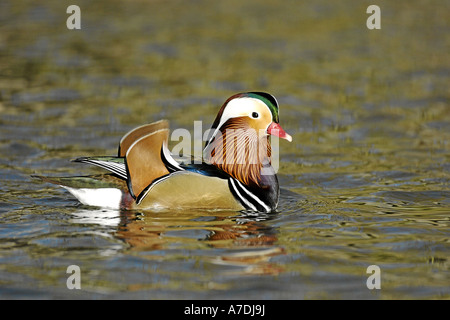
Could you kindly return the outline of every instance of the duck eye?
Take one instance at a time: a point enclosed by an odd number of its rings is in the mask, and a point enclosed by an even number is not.
[[[260,115],[256,112],[253,112],[252,115],[253,118],[258,118],[259,116]]]

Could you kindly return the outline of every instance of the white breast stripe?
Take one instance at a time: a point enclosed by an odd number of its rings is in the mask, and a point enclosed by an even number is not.
[[[172,156],[168,148],[166,143],[163,143],[163,154],[168,163],[170,164],[179,170],[185,170],[179,166],[178,162],[175,161]]]
[[[232,178],[231,177],[230,181],[232,185],[234,190],[242,201],[249,207],[253,210],[256,211],[258,211],[255,206],[251,203],[244,197],[241,194],[237,189],[236,185],[234,183],[234,179]]]
[[[266,211],[266,212],[270,212],[271,211],[270,207],[269,207],[260,199],[252,193],[245,188],[240,182],[241,181],[236,180],[236,181],[239,185],[246,193],[260,204]],[[232,180],[234,180],[233,178]]]

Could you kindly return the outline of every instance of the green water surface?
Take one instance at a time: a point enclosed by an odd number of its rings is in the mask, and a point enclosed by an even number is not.
[[[1,299],[334,299],[450,299],[450,220],[450,105],[450,1],[303,1],[247,0],[205,1],[20,1],[0,1],[0,293]],[[202,121],[204,131],[211,125],[222,102],[239,91],[268,91],[279,99],[281,126],[293,136],[293,142],[280,141],[279,181],[283,189],[278,214],[251,216],[238,212],[120,212],[82,206],[65,190],[30,179],[30,175],[72,175],[98,173],[102,170],[68,161],[79,156],[115,155],[120,138],[131,128],[164,118],[170,120],[171,129],[184,128],[192,132],[194,121]],[[66,8],[73,3],[81,8],[81,30],[68,30]],[[366,7],[376,3],[381,9],[381,29],[368,30]],[[66,288],[68,265],[81,267],[81,290]],[[380,268],[381,290],[367,288],[367,268],[374,264]]]

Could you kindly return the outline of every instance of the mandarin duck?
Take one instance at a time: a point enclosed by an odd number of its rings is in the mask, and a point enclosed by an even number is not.
[[[264,92],[237,93],[225,101],[218,113],[204,147],[201,161],[195,161],[190,163],[176,161],[168,149],[169,125],[167,119],[138,127],[125,134],[120,141],[117,156],[82,157],[71,161],[95,165],[107,170],[108,173],[87,176],[65,177],[51,177],[33,176],[48,182],[59,185],[66,189],[85,205],[114,209],[132,210],[185,209],[241,210],[268,213],[276,210],[280,191],[276,173],[271,164],[271,150],[269,134],[292,142],[291,136],[284,131],[279,123],[278,103],[272,95]]]

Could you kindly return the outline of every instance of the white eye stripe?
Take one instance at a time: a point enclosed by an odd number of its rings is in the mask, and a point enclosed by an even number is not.
[[[265,103],[258,99],[254,98],[246,97],[237,98],[230,101],[225,108],[220,120],[219,124],[215,130],[208,143],[210,143],[213,138],[217,133],[217,132],[223,125],[227,121],[232,118],[244,116],[248,116],[252,117],[254,110],[258,108],[258,106],[264,105],[267,110],[271,114],[269,107]],[[258,118],[261,116],[258,112]]]
[[[253,98],[243,97],[245,98],[237,98],[229,102],[225,109],[221,119],[219,127],[224,123],[231,118],[250,115],[259,107],[259,109],[262,105],[267,109],[269,113],[271,112],[268,106],[259,99]]]

